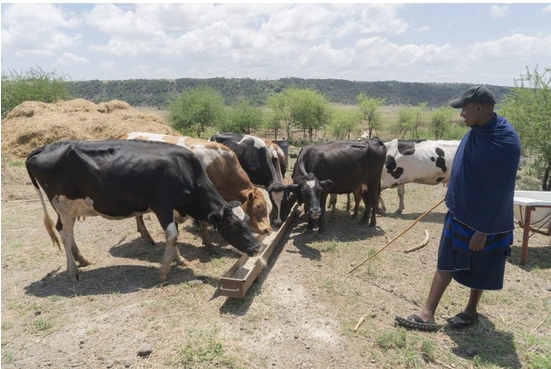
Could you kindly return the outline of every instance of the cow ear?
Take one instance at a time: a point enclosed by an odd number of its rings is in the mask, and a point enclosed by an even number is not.
[[[286,191],[287,189],[288,193],[292,193],[297,194],[299,192],[300,186],[299,184],[291,184],[286,187]]]
[[[324,190],[328,190],[333,184],[333,181],[329,179],[324,180],[320,181],[320,184]]]

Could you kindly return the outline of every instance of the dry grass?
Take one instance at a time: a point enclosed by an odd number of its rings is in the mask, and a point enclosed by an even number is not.
[[[339,196],[337,213],[329,221],[327,235],[304,234],[305,218],[300,215],[275,250],[262,275],[243,299],[232,299],[217,295],[216,282],[239,257],[213,232],[213,240],[221,246],[211,255],[202,249],[199,231],[191,221],[181,226],[178,247],[188,262],[185,266],[173,266],[168,283],[161,284],[156,273],[164,248],[164,236],[153,215],[145,221],[157,244],[153,247],[140,239],[133,219],[114,221],[93,217],[77,223],[74,236],[82,252],[95,263],[83,269],[80,284],[71,284],[66,273],[65,256],[52,246],[42,225],[40,204],[23,168],[2,161],[2,368],[123,368],[130,364],[132,368],[502,368],[550,368],[551,363],[551,247],[549,237],[536,235],[531,238],[527,266],[519,266],[521,233],[517,228],[511,259],[506,268],[505,289],[482,295],[480,325],[457,332],[445,326],[435,334],[411,331],[394,326],[394,315],[414,313],[424,302],[435,266],[437,245],[445,210],[442,204],[401,238],[353,273],[349,271],[388,242],[444,196],[445,189],[437,186],[406,185],[406,208],[403,215],[379,216],[377,228],[371,229],[347,217],[344,211],[345,196]],[[437,313],[438,324],[461,310],[466,302],[468,290],[452,282]],[[402,251],[424,240],[424,228],[430,232],[429,245],[408,255]],[[383,193],[389,211],[397,208],[397,196],[392,189]],[[154,349],[149,357],[139,358],[136,352],[146,342]],[[354,330],[361,316],[366,318],[358,329]]]

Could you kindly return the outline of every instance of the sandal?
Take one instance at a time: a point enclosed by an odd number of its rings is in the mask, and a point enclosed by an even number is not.
[[[420,330],[425,331],[435,331],[441,327],[435,323],[434,320],[427,321],[427,322],[423,321],[420,317],[415,314],[413,314],[405,318],[399,316],[395,316],[395,319],[398,325],[408,328]]]
[[[460,313],[451,318],[448,318],[447,321],[452,328],[463,328],[471,326],[475,324],[479,321],[479,319],[478,315],[474,316],[471,316],[471,315],[464,312],[460,312]]]

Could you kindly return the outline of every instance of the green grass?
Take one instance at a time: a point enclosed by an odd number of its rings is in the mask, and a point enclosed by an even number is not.
[[[169,359],[171,366],[186,368],[195,368],[199,369],[204,368],[244,368],[239,362],[239,358],[226,352],[223,341],[218,338],[217,329],[210,329],[208,330],[196,330],[188,332],[186,338],[184,339],[185,345],[178,350],[177,354]]]

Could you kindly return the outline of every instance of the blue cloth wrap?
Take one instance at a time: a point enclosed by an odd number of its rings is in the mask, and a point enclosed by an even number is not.
[[[445,200],[447,206],[454,218],[472,230],[488,235],[512,232],[514,227],[513,201],[516,175],[520,157],[520,141],[514,129],[506,119],[495,114],[493,119],[488,124],[481,126],[473,126],[464,136],[455,155]],[[490,248],[482,251],[486,253],[504,247],[502,242],[491,242]],[[468,242],[453,243],[457,249],[468,251]],[[463,235],[470,239],[473,233]]]

